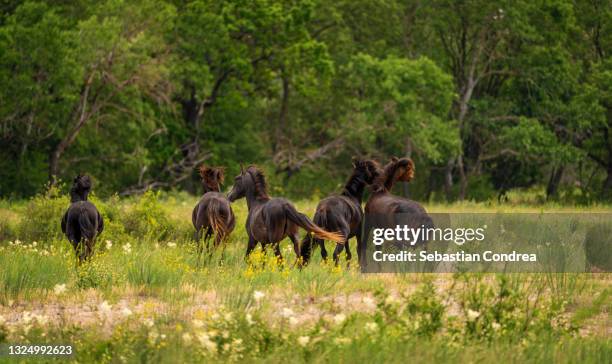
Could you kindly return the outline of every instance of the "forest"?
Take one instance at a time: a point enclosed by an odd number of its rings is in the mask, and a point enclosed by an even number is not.
[[[0,198],[27,198],[82,171],[92,175],[99,195],[133,195],[150,189],[199,191],[197,168],[201,163],[225,166],[231,178],[240,170],[240,164],[256,163],[267,171],[275,193],[311,198],[337,190],[349,173],[351,156],[366,156],[385,162],[392,156],[413,158],[417,172],[408,194],[424,201],[439,201],[504,199],[510,191],[532,191],[538,198],[584,204],[608,200],[612,195],[612,9],[610,0],[540,0],[536,1],[420,0],[252,0],[24,1],[2,0],[0,9]]]

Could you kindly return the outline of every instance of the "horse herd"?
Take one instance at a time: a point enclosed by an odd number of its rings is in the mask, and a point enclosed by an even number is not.
[[[210,252],[210,239],[214,235],[213,249],[225,243],[235,226],[235,217],[230,204],[239,199],[246,198],[248,214],[245,226],[248,236],[246,256],[260,243],[264,249],[271,245],[277,257],[282,258],[279,244],[286,236],[291,240],[297,260],[306,265],[311,257],[313,247],[320,246],[322,259],[327,259],[328,254],[323,241],[328,240],[337,243],[332,257],[337,265],[340,253],[345,249],[347,260],[352,258],[348,240],[354,236],[357,241],[357,251],[361,263],[362,239],[362,226],[365,214],[391,215],[399,213],[426,214],[425,209],[415,201],[391,194],[395,181],[411,181],[414,176],[414,165],[411,159],[393,157],[383,168],[374,159],[352,159],[353,170],[340,194],[327,197],[319,202],[312,220],[297,210],[291,202],[283,198],[273,198],[268,195],[265,177],[261,170],[252,165],[246,168],[241,167],[240,174],[235,177],[233,187],[227,196],[220,192],[224,179],[224,168],[201,166],[199,170],[204,193],[192,212],[192,222],[195,229],[194,239],[197,243],[199,254],[204,249],[200,241],[203,237]],[[92,256],[96,238],[103,230],[104,222],[97,209],[87,198],[92,186],[91,179],[85,175],[78,175],[74,180],[70,192],[71,204],[61,220],[61,228],[74,248],[79,262],[86,260]],[[362,203],[364,191],[369,187],[371,192],[364,210]],[[298,233],[300,227],[308,232],[300,242]]]

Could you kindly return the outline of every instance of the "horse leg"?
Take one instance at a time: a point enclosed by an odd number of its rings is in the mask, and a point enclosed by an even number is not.
[[[283,259],[280,248],[280,242],[278,242],[274,244],[274,253],[277,258],[277,260],[279,264],[281,263]]]
[[[343,251],[344,247],[343,244],[339,243],[337,243],[333,253],[333,257],[335,265],[337,266],[339,262],[339,254]],[[347,242],[344,243],[347,244]]]
[[[293,244],[295,255],[296,253],[296,263],[300,266],[302,265],[301,258],[300,246],[299,241],[299,237],[297,233],[293,233],[295,234],[290,234],[289,237]]]
[[[361,264],[361,248],[362,244],[361,233],[361,227],[357,232],[355,238],[356,236],[357,245],[356,247],[358,259],[358,263]]]
[[[208,227],[204,236],[204,240],[206,244],[206,250],[209,251],[210,251],[210,239],[213,233],[212,228],[210,227]]]
[[[85,239],[82,238],[78,243],[77,245],[79,265],[86,261],[87,255],[87,250],[86,246]]]
[[[196,229],[194,233],[193,238],[196,243],[196,249],[198,253],[201,249],[200,244],[201,246],[200,241],[201,236],[200,232],[201,228],[196,227]]]
[[[249,239],[246,251],[245,258],[246,259],[248,259],[249,256],[258,243],[253,237],[249,236]]]
[[[335,248],[334,250],[333,257],[335,265],[337,266],[339,262],[339,255],[343,250],[345,247],[344,248],[343,244],[337,243]],[[349,233],[348,229],[342,229],[345,230],[340,232],[348,239],[344,243],[344,244],[348,244],[348,240]]]
[[[224,257],[224,253],[226,245],[223,241],[223,236],[221,233],[217,233],[214,238],[214,244],[213,242],[214,248],[213,250],[211,250],[210,254],[212,257],[212,253],[214,249],[215,250],[220,246],[218,245],[222,245],[221,258],[222,261]]]
[[[319,246],[321,250],[321,256],[324,261],[326,261],[328,256],[328,255],[327,251],[325,247],[324,241],[323,239],[315,238],[313,240],[313,246]]]
[[[86,257],[85,259],[89,261],[90,260],[92,259],[94,251],[95,240],[95,236],[93,239],[87,239],[86,242]]]
[[[300,249],[300,255],[302,259],[302,263],[304,266],[308,264],[311,256],[312,254],[313,247],[312,242],[313,244],[312,238],[310,233],[307,233],[302,241]]]
[[[347,239],[344,246],[346,253],[347,267],[350,266],[350,260],[352,259],[352,255],[350,249],[349,243],[349,239]]]

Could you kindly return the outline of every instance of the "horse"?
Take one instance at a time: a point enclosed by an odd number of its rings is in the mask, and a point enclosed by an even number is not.
[[[198,253],[201,253],[201,248],[200,239],[203,231],[206,231],[204,237],[207,249],[209,249],[210,237],[215,234],[214,245],[215,248],[229,237],[235,226],[235,217],[229,201],[224,194],[220,193],[220,187],[224,180],[224,169],[221,167],[209,167],[202,165],[199,170],[204,193],[192,212],[192,222],[195,229],[194,238],[198,246]]]
[[[322,239],[332,240],[339,243],[344,241],[345,237],[339,233],[326,231],[312,222],[306,215],[299,213],[293,205],[286,199],[269,197],[264,174],[256,166],[250,166],[245,169],[241,166],[241,172],[235,178],[234,184],[227,198],[232,202],[245,196],[247,202],[248,214],[245,226],[249,239],[245,257],[248,257],[257,244],[261,243],[263,250],[269,244],[273,245],[275,255],[282,260],[279,244],[281,240],[288,236],[292,242],[297,259],[301,258],[298,231],[298,226]]]
[[[338,231],[347,238],[344,244],[337,243],[333,254],[333,258],[336,265],[339,261],[339,255],[345,248],[347,261],[351,260],[352,256],[349,245],[349,238],[356,237],[358,247],[361,243],[361,225],[363,218],[363,211],[361,204],[365,187],[372,184],[374,180],[380,173],[380,167],[376,161],[370,160],[361,160],[353,158],[353,170],[340,195],[334,195],[321,200],[317,206],[313,221],[317,225],[329,231]],[[308,234],[302,242],[302,256],[306,265],[309,260],[312,246],[320,246],[322,259],[326,260],[328,256],[323,239],[316,238],[312,239]]]
[[[423,206],[417,202],[406,198],[394,195],[390,192],[396,181],[409,182],[414,178],[415,167],[413,161],[409,158],[402,158],[392,157],[389,163],[384,166],[383,170],[375,180],[371,187],[372,192],[364,208],[366,220],[369,218],[373,220],[382,219],[385,224],[389,223],[397,217],[397,214],[403,214],[402,218],[408,218],[407,224],[412,228],[416,228],[422,226],[426,228],[434,228],[433,221]],[[365,244],[358,246],[358,250],[362,252],[359,257],[362,267],[365,262]],[[418,241],[417,244],[424,244],[426,241]]]
[[[104,226],[103,219],[94,204],[87,200],[92,184],[89,176],[80,174],[75,177],[70,191],[71,203],[68,209],[65,213],[61,221],[61,228],[74,248],[79,264],[92,257],[97,236],[102,233]]]

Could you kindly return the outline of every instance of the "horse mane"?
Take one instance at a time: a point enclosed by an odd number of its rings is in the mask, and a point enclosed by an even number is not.
[[[201,177],[202,183],[204,187],[206,193],[206,189],[213,191],[220,191],[220,187],[224,181],[224,173],[225,171],[223,167],[209,167],[203,164],[199,168],[199,173]]]
[[[391,161],[384,166],[383,173],[375,180],[372,191],[377,193],[390,191],[396,181],[410,182],[414,177],[414,170],[415,170],[413,161],[409,158],[403,158],[399,159],[396,157],[392,157]]]
[[[267,185],[264,173],[255,166],[251,165],[245,170],[252,176],[254,183],[254,187],[257,198],[260,199],[266,200],[270,199],[267,190]]]
[[[351,175],[345,184],[341,195],[348,196],[355,196],[362,193],[364,186],[371,183],[380,173],[380,167],[376,161],[372,160],[363,160],[353,157],[353,170]]]
[[[364,186],[365,180],[361,175],[361,174],[357,169],[353,169],[353,171],[347,182],[345,184],[341,195],[350,197],[355,195],[356,192]]]

